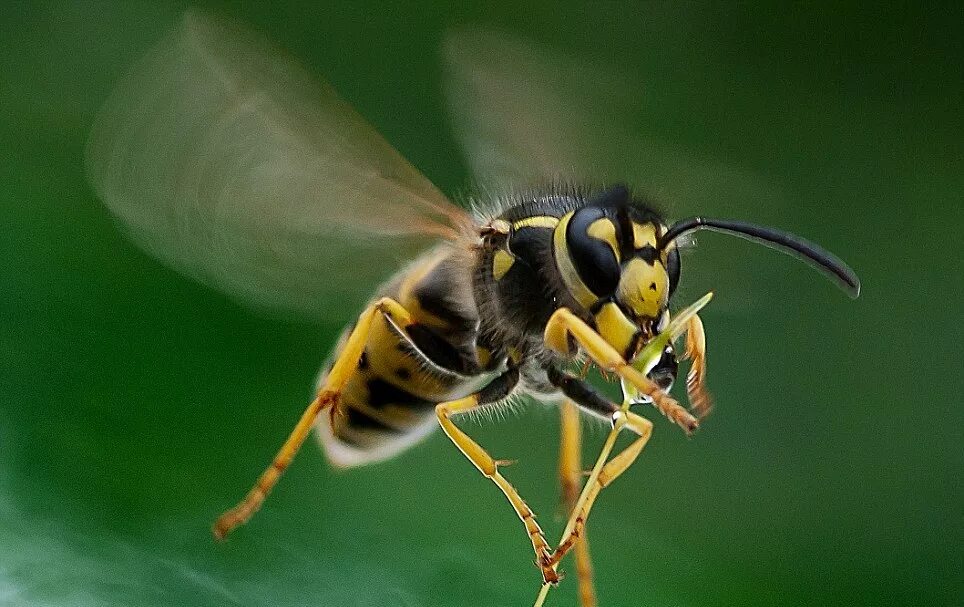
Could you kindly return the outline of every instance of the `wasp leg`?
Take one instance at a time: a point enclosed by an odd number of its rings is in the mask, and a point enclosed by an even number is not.
[[[548,564],[552,569],[556,569],[561,561],[569,551],[581,544],[580,537],[585,535],[585,526],[591,509],[600,491],[610,484],[632,464],[642,451],[650,437],[653,425],[650,421],[632,412],[624,412],[612,405],[615,411],[612,415],[613,427],[603,447],[586,484],[575,505],[558,546],[549,559]],[[638,435],[636,440],[607,462],[619,434],[625,426]],[[544,583],[533,607],[542,607],[551,584]]]
[[[535,515],[516,490],[498,470],[500,462],[492,458],[486,450],[455,425],[452,417],[492,404],[508,395],[519,380],[519,371],[517,367],[512,367],[477,393],[458,400],[442,403],[436,406],[436,412],[440,425],[445,433],[459,449],[484,476],[490,479],[502,490],[525,527],[535,552],[537,565],[541,568],[544,582],[551,584],[557,583],[559,579],[554,569],[546,564],[550,553],[550,548],[539,525],[535,520]]]
[[[223,539],[235,528],[247,522],[258,510],[302,445],[318,414],[336,403],[360,358],[367,342],[372,323],[377,315],[381,314],[403,329],[412,323],[411,316],[403,306],[390,298],[382,298],[361,313],[344,346],[316,397],[308,406],[280,450],[241,502],[221,515],[213,525],[212,532],[217,539]]]
[[[637,390],[651,398],[655,407],[665,416],[681,427],[686,433],[691,433],[697,429],[699,424],[697,419],[656,384],[626,362],[624,358],[593,329],[567,308],[559,308],[550,318],[545,329],[544,338],[545,343],[549,348],[567,356],[573,355],[570,345],[570,336],[580,345],[599,367],[606,371],[614,373],[634,386]]]
[[[706,387],[706,343],[703,325],[698,315],[694,315],[688,322],[687,328],[686,349],[683,357],[691,360],[691,365],[686,382],[688,398],[692,408],[700,419],[704,417],[712,411],[712,399]]]
[[[592,507],[601,490],[609,485],[632,465],[648,442],[653,427],[650,421],[632,412],[616,412],[614,416],[614,428],[610,436],[616,437],[624,426],[638,435],[637,439],[606,463],[607,458],[615,441],[609,442],[601,453],[591,476],[578,500],[559,545],[550,558],[550,563],[556,565],[574,546],[578,548],[580,536],[584,534],[585,525]]]
[[[561,405],[561,421],[560,471],[562,499],[567,512],[574,512],[582,484],[581,424],[580,413],[576,405],[568,400]],[[582,607],[595,607],[597,603],[592,577],[592,567],[587,534],[583,532],[574,547],[579,591],[580,603]]]
[[[599,492],[624,472],[638,456],[648,441],[652,430],[652,422],[634,413],[622,410],[586,382],[550,367],[548,371],[549,380],[568,397],[589,413],[607,418],[613,423],[613,428],[603,447],[587,482],[575,504],[562,539],[551,559],[552,564],[558,563],[573,546],[579,546],[578,538],[583,534],[588,514]],[[616,438],[624,426],[637,434],[638,438],[610,461],[606,462],[615,444]]]

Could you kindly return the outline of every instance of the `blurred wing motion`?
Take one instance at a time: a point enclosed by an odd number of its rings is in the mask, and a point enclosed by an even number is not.
[[[719,211],[721,194],[740,203],[772,206],[776,193],[757,176],[700,156],[656,136],[653,127],[657,119],[646,115],[646,102],[659,93],[638,74],[623,71],[614,66],[583,61],[554,49],[483,29],[463,29],[450,32],[442,49],[449,74],[446,94],[454,131],[476,176],[483,184],[512,185],[561,177],[592,182],[627,182],[674,204],[680,213]]]
[[[134,241],[152,255],[192,277],[255,306],[322,318],[327,304],[337,302],[339,311],[362,301],[375,284],[438,237],[452,237],[469,216],[453,205],[326,84],[311,77],[300,65],[259,36],[231,22],[189,10],[176,28],[142,59],[116,89],[97,117],[88,143],[86,160],[89,177],[101,198],[123,224]]]
[[[459,29],[447,35],[443,52],[448,71],[447,99],[455,133],[479,182],[501,186],[540,183],[559,178],[596,183],[624,182],[657,199],[657,205],[668,207],[668,216],[699,215],[761,216],[761,209],[775,214],[785,202],[779,188],[755,173],[699,155],[655,135],[656,118],[647,115],[647,107],[658,106],[659,90],[637,73],[625,72],[611,65],[583,61],[552,48],[512,38],[502,33],[479,29]],[[738,268],[725,266],[725,262],[709,258],[699,260],[707,277],[740,276]],[[729,294],[714,303],[714,312],[724,309],[745,310],[749,300],[727,302],[727,297],[743,297]],[[680,247],[692,245],[692,236],[686,236]],[[684,272],[684,292],[691,275]]]
[[[632,96],[625,80],[600,69],[549,49],[484,30],[455,30],[447,37],[443,51],[448,70],[447,100],[456,135],[477,178],[484,183],[507,185],[544,181],[548,178],[587,179],[627,179],[622,154],[628,152],[626,130],[633,112]]]

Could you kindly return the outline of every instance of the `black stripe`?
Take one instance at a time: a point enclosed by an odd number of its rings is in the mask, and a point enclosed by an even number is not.
[[[467,365],[462,355],[452,344],[430,328],[420,323],[415,323],[406,327],[405,331],[417,348],[435,364],[446,369],[462,374],[466,374],[472,371]]]
[[[509,249],[516,259],[531,267],[539,267],[541,263],[549,254],[553,232],[553,228],[527,226],[512,231],[509,238],[508,245]]]
[[[367,413],[363,411],[350,406],[344,408],[348,425],[353,428],[397,434],[403,432],[386,424],[380,420],[371,416]]]
[[[408,392],[381,379],[375,378],[367,381],[366,386],[368,393],[368,404],[376,408],[380,408],[390,404],[403,405],[413,405],[423,402],[423,399]]]
[[[437,268],[431,273],[422,279],[414,291],[414,295],[422,309],[441,320],[451,325],[455,329],[463,329],[470,325],[474,325],[475,319],[469,318],[449,304],[448,297],[451,293],[450,286],[443,276],[439,275],[442,270]]]

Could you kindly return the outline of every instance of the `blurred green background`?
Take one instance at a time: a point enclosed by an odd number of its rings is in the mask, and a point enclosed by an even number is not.
[[[774,224],[808,236],[850,261],[863,280],[864,294],[853,303],[802,265],[734,240],[708,236],[683,263],[688,294],[715,289],[719,299],[706,311],[711,381],[719,406],[692,441],[662,421],[640,462],[601,497],[590,524],[599,595],[604,605],[961,605],[964,601],[964,516],[962,416],[962,250],[964,15],[959,5],[804,5],[778,10],[767,5],[628,4],[455,7],[447,3],[289,3],[207,3],[262,30],[329,81],[445,192],[459,192],[471,180],[446,123],[438,48],[444,32],[457,25],[486,25],[627,67],[646,78],[638,128],[677,151],[776,191],[771,204],[724,180],[669,203],[675,214],[725,215]],[[342,473],[331,471],[310,442],[260,515],[227,543],[215,544],[207,531],[214,517],[244,493],[299,415],[318,367],[350,310],[335,310],[322,326],[265,319],[167,269],[126,241],[84,180],[82,150],[93,115],[125,68],[176,21],[182,3],[89,2],[3,3],[0,18],[0,605],[526,605],[534,598],[539,580],[526,539],[504,500],[440,435],[387,464]],[[557,538],[555,461],[558,431],[556,412],[535,406],[517,417],[474,430],[496,456],[522,460],[507,471]],[[551,606],[576,604],[573,576],[549,597]],[[587,440],[587,455],[605,434],[596,427]]]

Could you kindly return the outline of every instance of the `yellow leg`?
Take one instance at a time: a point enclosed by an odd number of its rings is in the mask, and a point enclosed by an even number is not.
[[[642,451],[651,436],[653,424],[648,420],[630,411],[619,411],[614,414],[613,427],[606,440],[587,481],[573,509],[558,547],[551,556],[548,562],[553,569],[557,568],[559,563],[566,554],[575,547],[578,555],[578,548],[585,536],[585,525],[590,511],[600,491],[611,483],[630,467]],[[614,447],[619,434],[625,426],[638,435],[637,439],[609,461],[607,460]],[[533,607],[542,607],[551,585],[544,583]]]
[[[687,329],[686,347],[684,358],[691,360],[691,366],[686,380],[688,398],[692,408],[700,420],[712,411],[712,399],[706,387],[706,343],[703,325],[698,315],[693,315],[688,322]]]
[[[590,511],[601,490],[618,478],[637,458],[650,438],[653,426],[650,421],[629,411],[626,404],[613,415],[613,427],[599,455],[588,480],[576,503],[559,544],[549,562],[555,568],[567,552],[580,545],[579,537],[585,534],[585,525]],[[613,372],[650,397],[658,410],[689,433],[698,428],[698,420],[655,384],[631,366],[593,329],[567,309],[560,309],[555,312],[547,324],[544,339],[548,347],[564,355],[572,355],[570,337],[583,348],[592,360],[605,371]],[[705,339],[700,319],[694,314],[687,323],[687,347],[686,356],[693,359],[692,369],[688,378],[688,394],[696,412],[701,416],[707,413],[711,402],[705,387]],[[637,439],[607,463],[608,458],[623,427],[627,427],[638,435]],[[544,584],[533,607],[542,607],[551,586]]]
[[[302,445],[318,414],[323,410],[335,404],[355,369],[366,345],[373,320],[380,313],[402,328],[412,323],[410,315],[400,304],[389,298],[383,298],[370,306],[362,313],[316,397],[309,405],[277,454],[242,501],[219,517],[212,527],[212,532],[217,539],[224,539],[232,530],[248,521],[259,509]]]
[[[570,336],[580,345],[599,367],[606,371],[614,373],[634,386],[642,393],[650,397],[658,410],[688,433],[695,431],[699,426],[697,418],[642,373],[630,366],[620,354],[593,329],[568,309],[560,308],[550,317],[545,330],[544,339],[547,346],[556,351],[567,356],[572,354],[569,345]]]
[[[556,584],[559,578],[554,568],[547,564],[550,553],[550,548],[539,525],[535,520],[535,515],[516,490],[498,470],[500,461],[493,459],[481,446],[455,425],[451,418],[455,415],[468,412],[486,404],[481,402],[479,393],[458,400],[439,404],[436,408],[437,417],[445,433],[460,450],[484,476],[492,480],[502,491],[525,526],[536,557],[536,563],[542,571],[544,584]]]
[[[579,408],[570,400],[561,405],[561,417],[560,476],[563,502],[567,513],[573,512],[577,503],[583,479],[581,444],[581,422]],[[583,531],[574,547],[580,602],[581,607],[595,607],[597,603],[592,577],[592,567],[587,534]]]
[[[640,454],[650,438],[653,426],[650,421],[632,412],[617,412],[615,416],[620,416],[625,422],[615,424],[611,436],[615,437],[625,427],[637,434],[638,438],[610,460],[606,462],[615,440],[608,441],[600,455],[587,483],[575,506],[560,543],[550,560],[552,564],[558,563],[572,547],[580,545],[578,540],[583,533],[589,513],[600,491],[610,484],[630,467]]]

